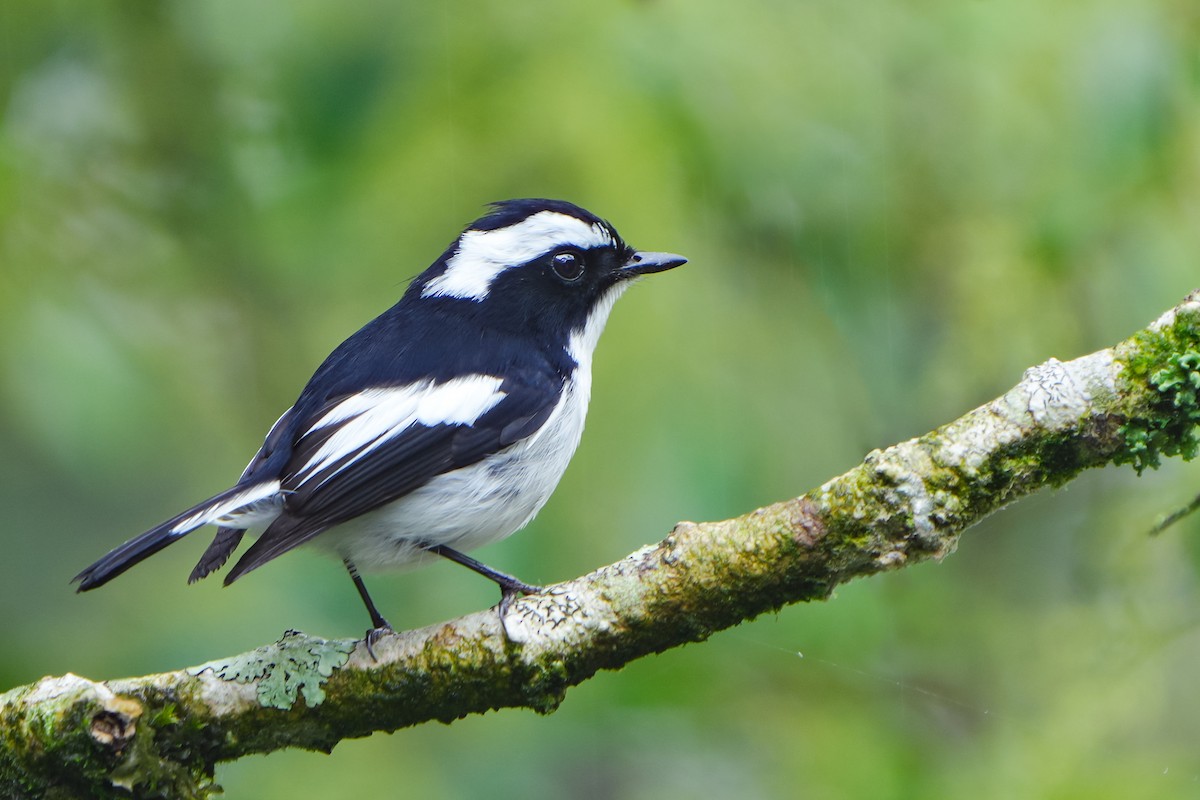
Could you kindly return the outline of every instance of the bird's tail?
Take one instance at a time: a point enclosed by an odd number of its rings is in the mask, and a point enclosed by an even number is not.
[[[191,532],[207,524],[228,521],[230,517],[260,508],[265,504],[271,504],[279,495],[279,481],[236,486],[205,501],[118,546],[73,578],[79,584],[77,591],[81,592],[96,588]]]

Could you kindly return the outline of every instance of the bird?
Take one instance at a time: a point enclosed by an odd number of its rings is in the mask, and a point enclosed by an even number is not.
[[[466,552],[507,537],[530,522],[553,493],[581,439],[591,391],[593,353],[616,300],[639,278],[680,266],[688,260],[677,254],[634,250],[606,220],[567,201],[529,198],[492,203],[486,214],[465,228],[436,261],[413,279],[398,301],[334,349],[307,382],[295,403],[279,417],[235,484],[113,549],[74,577],[78,593],[96,589],[174,542],[208,525],[218,529],[188,578],[190,584],[222,568],[249,532],[258,536],[224,577],[225,586],[298,546],[310,544],[340,558],[370,616],[367,649],[392,628],[371,599],[359,570],[408,569],[446,558],[491,579],[500,589],[500,627],[513,600],[541,589],[468,557]]]

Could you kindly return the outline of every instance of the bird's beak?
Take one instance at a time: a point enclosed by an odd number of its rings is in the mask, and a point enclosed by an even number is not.
[[[679,255],[670,253],[638,251],[634,253],[618,272],[621,277],[627,278],[640,276],[672,269],[686,263],[687,259]]]

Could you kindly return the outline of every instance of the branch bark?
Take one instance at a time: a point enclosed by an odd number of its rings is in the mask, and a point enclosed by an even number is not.
[[[694,641],[789,603],[825,599],[839,583],[953,553],[960,533],[1003,505],[1042,488],[1064,484],[1085,468],[1129,463],[1139,472],[1169,455],[1195,456],[1200,415],[1200,297],[1199,290],[1147,328],[1111,348],[1064,363],[1053,359],[1027,370],[1020,383],[1002,396],[921,437],[869,453],[861,464],[806,494],[721,522],[679,523],[663,540],[620,561],[513,603],[505,639],[494,610],[480,611],[443,624],[383,637],[369,656],[360,640],[323,640],[295,632],[259,650],[168,673],[98,683],[68,673],[0,694],[0,795],[7,797],[207,797],[218,789],[211,780],[215,763],[288,747],[329,751],[339,740],[505,707],[554,711],[569,687],[642,656]]]

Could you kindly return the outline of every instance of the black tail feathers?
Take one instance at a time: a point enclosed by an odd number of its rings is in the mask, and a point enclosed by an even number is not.
[[[266,484],[255,486],[236,486],[201,503],[120,545],[75,576],[72,580],[78,583],[77,591],[82,592],[97,588],[196,529],[213,522],[241,508],[263,500],[269,493],[270,487]],[[195,581],[221,566],[239,543],[244,531],[231,528],[221,528],[216,538],[206,551],[193,571],[189,582]]]
[[[188,584],[193,583],[221,568],[240,543],[245,533],[245,529],[240,529],[220,527],[213,541],[204,552],[188,578]]]

